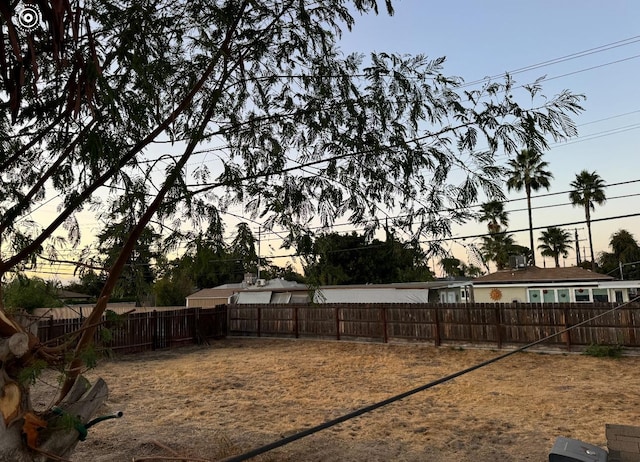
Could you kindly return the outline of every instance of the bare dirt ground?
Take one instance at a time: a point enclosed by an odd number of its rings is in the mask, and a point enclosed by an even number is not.
[[[124,418],[103,422],[90,429],[88,440],[80,443],[72,461],[147,461],[180,456],[188,460],[214,461],[247,451],[497,356],[498,351],[405,344],[374,344],[303,340],[229,339],[202,346],[130,356],[104,361],[86,375],[92,380],[99,376],[106,380],[111,391],[103,414],[122,409]],[[606,448],[605,423],[637,425],[640,414],[640,357],[595,358],[578,354],[553,354],[522,352],[497,363],[290,444],[253,459],[260,461],[447,461],[476,462],[548,460],[548,454],[557,436],[574,438]],[[48,398],[38,393],[41,406]]]

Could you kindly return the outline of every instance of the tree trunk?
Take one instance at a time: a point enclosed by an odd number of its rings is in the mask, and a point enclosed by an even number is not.
[[[40,416],[31,411],[28,396],[28,390],[14,382],[4,371],[0,376],[0,389],[4,392],[0,402],[5,406],[0,417],[0,462],[46,462],[56,460],[65,460],[73,451],[79,440],[81,434],[65,415],[73,417],[78,427],[86,433],[85,426],[107,398],[107,385],[101,378],[91,387],[86,379],[78,380],[74,388],[54,412],[50,411]],[[8,409],[14,407],[15,402],[20,404],[14,408],[19,412],[18,416],[4,414]]]
[[[19,316],[14,317],[0,309],[0,462],[42,462],[56,460],[63,460],[73,451],[81,433],[86,434],[85,425],[106,399],[107,395],[107,388],[104,381],[98,380],[92,388],[86,379],[78,380],[65,399],[53,410],[42,413],[36,413],[31,405],[29,380],[18,380],[19,374],[32,365],[33,361],[45,350],[31,329],[24,328]],[[29,317],[23,317],[24,324],[29,325],[30,321]]]
[[[530,248],[532,261],[531,265],[534,266],[536,265],[535,258],[535,253],[533,233],[532,215],[531,202],[531,189],[528,184],[526,188],[527,204],[528,212],[529,226]]]
[[[58,407],[65,414],[77,418],[83,426],[87,424],[107,398],[108,390],[106,383],[103,379],[98,379],[92,387],[86,378],[82,377],[76,381],[72,389]],[[81,436],[80,432],[76,428],[71,429],[59,426],[56,429],[45,434],[46,438],[40,448],[42,451],[52,453],[63,457],[68,457],[73,451]],[[34,460],[41,462],[45,462],[48,458],[43,454]],[[62,420],[63,417],[54,414],[51,421]],[[86,432],[86,427],[82,429]]]
[[[585,208],[586,220],[586,222],[588,230],[588,236],[589,240],[590,252],[592,267],[592,271],[596,272],[596,263],[595,261],[592,240],[591,223],[590,216],[590,211],[588,203]]]

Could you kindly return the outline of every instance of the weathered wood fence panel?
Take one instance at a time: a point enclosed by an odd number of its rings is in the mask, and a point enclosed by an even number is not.
[[[433,342],[436,346],[445,343],[491,343],[501,347],[505,344],[523,345],[547,338],[547,344],[567,347],[595,344],[621,345],[631,347],[640,347],[640,304],[630,304],[611,312],[615,305],[607,303],[583,304],[476,304],[329,304],[307,305],[229,305],[229,335],[237,335],[332,338],[337,339],[358,339],[372,341],[406,341]],[[562,332],[573,326],[571,332]]]
[[[294,306],[294,311],[297,317],[297,337],[304,337],[331,338],[339,338],[339,332],[337,328],[339,317],[339,312],[330,306],[326,305],[317,306],[317,310],[309,310],[305,304],[301,306]],[[230,305],[230,316],[233,311]]]
[[[128,354],[152,350],[177,347],[203,342],[210,338],[219,338],[227,335],[227,311],[225,306],[211,309],[194,308],[133,313],[112,319],[102,318],[102,325],[98,328],[94,341],[98,347],[122,354]],[[80,328],[83,320],[79,318],[56,320],[52,319],[41,320],[38,325],[38,335],[41,342],[52,344],[61,344]]]

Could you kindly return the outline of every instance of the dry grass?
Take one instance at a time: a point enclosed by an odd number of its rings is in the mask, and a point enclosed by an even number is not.
[[[254,448],[486,360],[500,353],[486,350],[464,350],[426,346],[259,339],[230,339],[207,346],[145,354],[102,362],[88,377],[102,376],[111,387],[107,411],[124,410],[123,419],[106,421],[92,428],[87,441],[79,445],[73,461],[128,461],[156,456],[185,456],[213,461]],[[560,354],[520,353],[505,360],[298,441],[255,459],[262,461],[475,461],[544,461],[557,436],[575,438],[605,447],[605,423],[636,424],[640,407],[640,357],[634,356],[616,359]]]

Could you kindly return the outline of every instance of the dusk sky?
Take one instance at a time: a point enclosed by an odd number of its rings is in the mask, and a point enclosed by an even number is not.
[[[640,179],[640,173],[635,169],[640,125],[640,90],[637,83],[640,67],[640,3],[634,0],[588,1],[532,1],[492,0],[488,1],[462,0],[453,3],[416,0],[395,1],[395,15],[390,17],[385,13],[358,18],[353,32],[344,34],[340,44],[345,52],[395,52],[411,54],[425,54],[432,58],[447,56],[443,74],[460,76],[468,83],[509,71],[519,84],[526,84],[546,75],[543,86],[546,96],[552,96],[565,89],[586,95],[585,112],[576,118],[580,136],[565,143],[555,144],[544,154],[554,175],[550,192],[559,194],[532,200],[533,207],[548,207],[532,211],[534,226],[548,226],[584,220],[584,211],[567,204],[569,184],[580,170],[596,171],[608,185]],[[609,199],[604,206],[596,208],[592,218],[597,219],[640,213],[640,181],[606,188]],[[640,239],[640,218],[627,218],[593,223],[595,253],[607,250],[610,234],[624,227]],[[508,203],[506,207],[510,214],[510,229],[516,230],[528,228],[525,200]],[[470,223],[454,230],[457,237],[485,232],[486,227]],[[581,240],[588,238],[585,224],[565,227],[573,232],[577,226]],[[518,243],[528,246],[528,232],[515,234]],[[458,256],[464,259],[464,248],[453,243],[450,249]],[[510,192],[507,199],[524,199],[524,193]],[[573,252],[566,260],[567,265],[576,264]],[[581,242],[589,254],[587,240]],[[537,241],[540,231],[533,235]]]
[[[626,229],[640,239],[640,218],[607,219],[623,215],[640,214],[640,174],[635,167],[637,139],[640,127],[640,92],[637,83],[640,66],[640,2],[636,0],[574,0],[568,1],[461,0],[452,3],[417,0],[395,0],[395,15],[388,17],[383,5],[379,15],[357,16],[354,29],[343,33],[340,45],[344,53],[389,52],[407,54],[424,54],[432,58],[446,56],[443,74],[462,77],[466,82],[474,82],[490,76],[499,82],[501,73],[510,72],[519,85],[530,83],[544,75],[543,93],[551,97],[564,89],[586,95],[585,112],[576,118],[580,136],[565,143],[551,143],[551,149],[544,153],[554,177],[550,191],[539,191],[547,197],[533,198],[533,225],[541,227],[584,221],[584,210],[570,206],[568,198],[569,184],[582,169],[596,171],[607,184],[607,203],[593,212],[593,223],[595,253],[607,250],[610,235],[620,229]],[[467,257],[463,244],[481,241],[461,238],[484,233],[487,227],[473,222],[454,228],[454,238],[447,246],[453,254],[465,261]],[[524,192],[510,192],[506,208],[510,213],[510,231],[526,230],[528,226]],[[286,255],[292,251],[281,249],[276,235],[263,235],[262,256]],[[88,245],[98,222],[83,212],[84,241]],[[587,231],[584,223],[564,227],[572,233],[578,228],[581,247],[588,253]],[[518,244],[529,246],[528,231],[514,233]],[[232,236],[238,218],[228,214],[227,235]],[[73,270],[61,266],[59,276],[64,280]],[[573,265],[576,260],[573,252],[560,264]],[[41,213],[55,213],[55,203],[42,208]],[[354,230],[352,225],[336,227],[339,232]],[[536,264],[543,266],[543,259],[538,255]],[[501,153],[498,158],[505,162],[508,158]],[[535,231],[536,247],[540,232]],[[242,210],[232,210],[237,215],[242,215]],[[258,224],[250,222],[255,232]],[[547,267],[553,263],[547,257]]]

